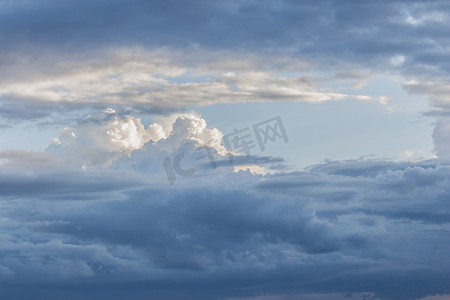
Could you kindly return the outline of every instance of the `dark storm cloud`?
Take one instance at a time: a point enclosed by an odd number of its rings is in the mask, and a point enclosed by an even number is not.
[[[445,73],[449,72],[448,52],[444,50],[448,45],[449,35],[446,20],[439,17],[449,12],[449,4],[445,1],[407,1],[350,2],[346,1],[232,1],[222,2],[200,1],[63,1],[44,1],[34,2],[16,1],[1,3],[2,12],[0,20],[2,52],[26,50],[25,45],[34,45],[35,49],[61,48],[67,51],[78,51],[86,48],[135,44],[152,47],[167,46],[178,48],[195,45],[208,48],[229,49],[284,54],[306,57],[313,60],[338,63],[343,62],[361,64],[375,68],[388,68],[389,60],[393,55],[406,55],[405,69],[421,66],[433,67]]]
[[[3,295],[27,295],[32,290],[45,288],[46,299],[53,299],[63,294],[77,298],[111,295],[111,299],[124,299],[124,293],[137,298],[151,295],[164,299],[218,299],[256,295],[260,293],[345,293],[372,292],[384,299],[401,299],[418,298],[437,293],[448,293],[448,209],[450,168],[425,162],[403,166],[377,161],[347,161],[341,165],[331,162],[308,171],[255,177],[245,173],[218,174],[184,181],[167,188],[148,183],[136,174],[103,173],[101,177],[93,173],[66,176],[53,172],[40,175],[41,179],[3,178],[5,192],[14,190],[15,198],[9,193],[2,194],[2,227],[8,230],[1,245],[0,276],[11,287],[2,289]],[[349,167],[362,170],[369,167],[370,172],[338,172]],[[37,197],[30,197],[25,193],[18,193],[20,189],[34,191]],[[413,283],[414,288],[404,290],[395,287]],[[95,197],[81,198],[85,193]],[[118,291],[113,295],[107,293],[112,290]],[[54,189],[50,189],[50,182],[54,182]],[[22,287],[19,293],[14,287]]]

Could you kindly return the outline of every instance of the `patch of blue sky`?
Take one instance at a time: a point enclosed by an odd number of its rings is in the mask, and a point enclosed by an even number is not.
[[[214,78],[211,74],[201,75],[195,74],[195,73],[191,71],[187,71],[182,74],[178,76],[172,77],[170,78],[170,82],[179,84],[194,83],[198,83],[215,80],[214,79]]]
[[[194,109],[204,116],[209,126],[216,127],[226,134],[238,129],[247,127],[278,115],[281,116],[290,140],[288,144],[278,141],[270,144],[262,155],[280,156],[286,159],[288,163],[300,168],[329,159],[336,160],[357,158],[367,156],[371,156],[398,161],[409,159],[427,158],[433,155],[433,143],[431,135],[434,127],[434,119],[425,115],[428,101],[425,96],[410,95],[400,86],[401,82],[395,81],[389,77],[375,77],[362,89],[355,91],[348,90],[342,91],[348,94],[359,94],[377,97],[383,95],[388,95],[390,101],[386,106],[374,101],[369,102],[350,100],[333,101],[321,103],[291,102],[286,101],[272,102],[225,104],[217,104]]]

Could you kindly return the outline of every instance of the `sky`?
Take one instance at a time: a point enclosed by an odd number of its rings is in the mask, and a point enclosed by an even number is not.
[[[446,1],[334,1],[244,0],[217,1],[21,0],[0,0],[0,298],[5,299],[194,299],[241,300],[342,299],[450,299],[450,30],[450,3]]]

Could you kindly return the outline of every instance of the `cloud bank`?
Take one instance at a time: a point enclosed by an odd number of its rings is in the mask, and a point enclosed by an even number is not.
[[[15,149],[0,151],[0,296],[7,299],[319,299],[448,299],[450,292],[449,228],[450,170],[449,26],[449,1],[379,1],[375,2],[323,1],[132,1],[41,1],[0,1],[0,131],[11,132],[17,124],[56,126],[67,124],[44,152]],[[224,149],[221,130],[209,127],[203,117],[189,110],[218,103],[302,102],[312,104],[343,100],[374,101],[387,106],[391,100],[384,88],[367,94],[360,90],[376,75],[401,78],[404,91],[429,97],[429,107],[423,113],[435,119],[433,137],[437,159],[414,162],[395,162],[378,159],[327,160],[300,171],[291,171],[282,157],[247,156]],[[150,114],[155,118],[148,125],[142,120]],[[207,157],[214,154],[214,165]]]
[[[111,299],[154,297],[161,299],[217,299],[285,295],[312,298],[328,292],[337,298],[353,293],[366,297],[389,299],[408,299],[448,293],[448,244],[450,217],[448,210],[450,167],[437,161],[395,163],[386,161],[368,160],[331,161],[312,166],[307,170],[253,176],[249,171],[236,172],[226,161],[226,151],[220,144],[223,134],[216,129],[209,128],[201,117],[192,114],[174,115],[157,120],[145,128],[139,119],[107,110],[101,114],[89,116],[78,128],[66,128],[46,153],[2,152],[0,156],[5,161],[0,170],[0,193],[2,235],[0,266],[1,294],[11,299],[27,297],[32,289],[36,299],[53,299],[63,295],[69,299],[107,297]],[[219,160],[217,169],[197,167],[198,173],[177,179],[176,183],[170,186],[162,167],[164,157],[180,150],[189,158],[204,145],[223,152],[223,165]],[[235,156],[238,163],[280,162],[275,159]],[[76,155],[81,159],[69,164],[60,162]],[[400,290],[395,286],[411,286]]]

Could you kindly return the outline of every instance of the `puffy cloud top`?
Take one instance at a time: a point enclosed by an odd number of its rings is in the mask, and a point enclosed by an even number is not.
[[[164,117],[160,117],[146,128],[140,119],[128,115],[120,116],[112,109],[108,109],[101,113],[88,116],[80,122],[80,126],[76,128],[65,128],[60,132],[60,136],[54,139],[53,143],[47,148],[46,152],[52,154],[65,161],[86,167],[91,166],[107,166],[124,155],[130,155],[132,151],[144,148],[145,144],[150,143],[149,147],[154,147],[165,154],[175,151],[185,143],[191,143],[195,148],[206,147],[212,148],[224,157],[228,152],[225,147],[221,145],[223,134],[216,128],[207,128],[206,121],[196,114],[175,114]]]

